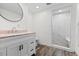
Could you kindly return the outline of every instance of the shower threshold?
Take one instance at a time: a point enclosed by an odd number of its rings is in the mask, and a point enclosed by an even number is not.
[[[60,49],[71,52],[74,52],[71,48],[62,46],[57,45],[53,44],[49,44],[48,46]]]

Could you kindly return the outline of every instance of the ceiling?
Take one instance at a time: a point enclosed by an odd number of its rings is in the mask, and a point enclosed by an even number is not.
[[[25,3],[25,4],[29,9],[32,13],[38,12],[41,11],[48,9],[53,6],[58,4],[56,3],[52,3],[48,5],[45,3]],[[39,6],[39,8],[36,8],[36,6]]]

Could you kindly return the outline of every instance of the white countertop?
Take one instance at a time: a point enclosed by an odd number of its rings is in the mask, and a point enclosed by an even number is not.
[[[32,32],[28,31],[29,32],[24,32],[12,33],[6,34],[8,33],[4,34],[0,34],[0,38],[3,38],[13,36],[24,35],[32,34],[36,32]]]

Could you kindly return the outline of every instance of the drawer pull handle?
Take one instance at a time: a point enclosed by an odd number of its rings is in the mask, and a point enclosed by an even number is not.
[[[23,49],[23,43],[21,46],[21,49]]]
[[[19,46],[19,50],[20,52],[23,48],[23,44]]]
[[[34,49],[30,50],[30,51],[34,51],[32,50]]]
[[[34,42],[31,42],[32,45]]]
[[[21,51],[21,44],[19,47],[19,51]]]

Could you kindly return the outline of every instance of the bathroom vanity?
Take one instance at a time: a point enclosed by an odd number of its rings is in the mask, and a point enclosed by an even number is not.
[[[35,48],[36,46],[35,40],[36,42],[35,37],[35,33],[31,32],[23,32],[25,33],[20,33],[8,34],[4,34],[6,35],[2,34],[0,36],[0,56],[30,56],[34,54],[36,54]]]

